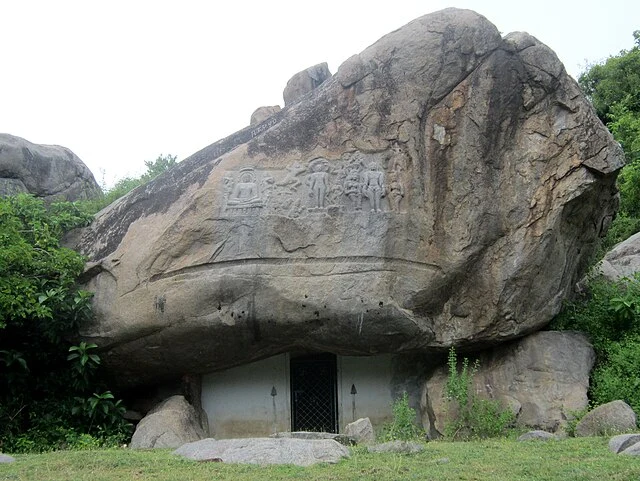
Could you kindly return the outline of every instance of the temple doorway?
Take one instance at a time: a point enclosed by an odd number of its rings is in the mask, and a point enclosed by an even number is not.
[[[337,363],[336,355],[328,353],[294,357],[290,358],[291,404],[291,431],[306,431],[338,433]]]

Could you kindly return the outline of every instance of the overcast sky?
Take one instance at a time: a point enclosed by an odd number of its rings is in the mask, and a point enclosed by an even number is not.
[[[110,185],[119,178],[144,172],[144,160],[153,160],[160,154],[176,154],[179,160],[248,125],[251,114],[259,105],[283,105],[282,91],[292,74],[325,60],[333,73],[351,54],[358,53],[385,34],[422,15],[450,6],[473,9],[488,18],[503,34],[525,30],[553,49],[574,78],[583,71],[587,62],[594,63],[633,46],[632,31],[640,29],[640,0],[533,1],[529,2],[488,0],[432,1],[393,0],[388,2],[335,0],[311,1],[136,1],[0,0],[0,132],[16,135],[35,143],[56,144],[70,148],[90,167],[99,183]]]

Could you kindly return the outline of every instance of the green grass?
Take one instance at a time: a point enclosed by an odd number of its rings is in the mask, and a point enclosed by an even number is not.
[[[572,480],[640,480],[640,457],[619,456],[610,452],[607,445],[609,438],[570,438],[560,441],[519,443],[512,440],[499,440],[468,442],[429,442],[424,452],[416,455],[369,454],[362,448],[353,449],[351,458],[336,465],[317,465],[307,468],[291,466],[259,466],[196,462],[177,457],[165,450],[135,451],[124,449],[85,451],[64,451],[41,454],[15,455],[16,463],[0,465],[0,480],[72,481],[77,480],[126,480],[179,481],[214,480],[218,481],[269,480],[291,480],[302,479],[306,481],[347,480],[436,480],[440,481],[455,480]]]

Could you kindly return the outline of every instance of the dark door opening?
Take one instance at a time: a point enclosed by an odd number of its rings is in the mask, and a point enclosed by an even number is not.
[[[335,354],[325,353],[292,358],[290,362],[291,395],[292,431],[306,431],[338,433],[337,398],[337,363]]]

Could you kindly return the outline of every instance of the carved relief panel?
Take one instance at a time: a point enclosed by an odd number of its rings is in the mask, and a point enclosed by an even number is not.
[[[276,170],[249,167],[227,172],[223,179],[224,195],[224,215],[277,215],[295,218],[331,212],[350,213],[370,212],[378,214],[387,212],[402,213],[407,211],[407,183],[410,179],[410,157],[397,145],[387,151],[379,153],[367,154],[358,151],[344,154],[340,159],[334,160],[318,157],[297,161],[284,169]]]

